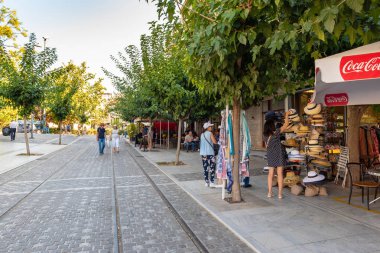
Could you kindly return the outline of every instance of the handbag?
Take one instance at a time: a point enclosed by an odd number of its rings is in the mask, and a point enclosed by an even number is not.
[[[208,141],[205,136],[204,134],[204,138],[209,144],[209,146],[210,144],[214,151],[214,156],[217,156],[219,151],[220,145],[218,144],[213,144]]]

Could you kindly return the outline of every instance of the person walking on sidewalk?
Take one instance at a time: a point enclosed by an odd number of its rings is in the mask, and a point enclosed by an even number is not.
[[[201,135],[200,142],[200,154],[202,158],[204,173],[205,186],[208,187],[215,187],[214,181],[216,164],[214,152],[213,145],[217,143],[215,138],[212,132],[212,128],[213,124],[207,122],[203,125],[204,131]],[[210,180],[209,177],[209,172],[210,174]]]
[[[285,147],[281,143],[280,134],[285,131],[289,124],[289,118],[288,120],[289,111],[285,113],[285,121],[282,127],[276,129],[275,125],[275,121],[272,119],[266,121],[264,125],[264,137],[268,138],[266,143],[267,149],[267,157],[269,170],[268,177],[268,192],[267,197],[269,198],[273,197],[272,189],[272,185],[274,173],[274,169],[277,168],[278,190],[278,198],[282,200],[283,180],[283,169],[286,164],[286,160],[285,153],[286,155]]]
[[[110,138],[113,151],[114,152],[120,153],[119,152],[119,144],[120,140],[119,131],[116,125],[114,125],[111,135],[111,137]]]
[[[11,141],[14,141],[15,140],[16,132],[16,131],[18,124],[16,121],[12,121],[10,124],[10,135]]]
[[[99,154],[104,154],[105,142],[105,140],[106,130],[104,126],[104,123],[101,123],[97,130],[97,140],[99,144]]]

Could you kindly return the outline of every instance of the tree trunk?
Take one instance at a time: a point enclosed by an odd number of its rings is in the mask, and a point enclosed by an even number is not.
[[[59,145],[61,145],[61,141],[62,131],[62,121],[59,121]]]
[[[347,120],[348,124],[347,129],[346,144],[349,149],[350,162],[360,162],[360,150],[359,138],[360,122],[362,117],[364,113],[368,107],[367,105],[358,105],[356,106],[348,106],[347,111]],[[360,180],[360,174],[359,170],[354,170],[352,176],[354,181]]]
[[[28,157],[29,155],[30,157],[29,137],[28,139],[27,130],[27,119],[25,114],[23,118],[24,122],[24,133],[26,148]]]
[[[181,130],[182,123],[182,119],[179,119],[178,128],[178,134],[177,147],[176,156],[175,165],[179,165],[180,150],[181,144],[181,139],[182,131],[181,133],[182,128]]]
[[[233,100],[233,137],[235,153],[234,156],[232,174],[233,178],[232,195],[232,202],[241,202],[240,180],[239,175],[239,164],[240,142],[240,110],[241,112],[240,106],[240,102],[239,98],[235,97]]]
[[[168,123],[167,127],[168,125],[167,132],[167,148],[169,151],[170,145],[170,136],[169,125],[169,121],[168,119]]]

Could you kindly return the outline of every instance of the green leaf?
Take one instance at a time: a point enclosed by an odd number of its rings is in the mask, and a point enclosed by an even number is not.
[[[349,8],[350,8],[356,12],[359,13],[361,12],[363,8],[364,0],[346,0],[345,2]]]
[[[257,36],[256,32],[254,31],[249,31],[248,34],[248,38],[249,44],[253,44]]]
[[[302,30],[306,31],[304,32],[309,32],[311,30],[312,26],[312,21],[310,20],[306,21],[302,26]]]
[[[275,3],[277,7],[280,5],[281,1],[279,0],[275,0]]]
[[[335,25],[334,30],[333,32],[336,39],[340,39],[339,38],[342,32],[345,27],[345,21],[346,20],[342,19]]]
[[[245,34],[241,32],[239,33],[238,34],[238,39],[241,44],[246,45],[247,41],[247,39],[245,35],[243,35]]]
[[[318,24],[314,24],[313,27],[313,32],[317,35],[318,39],[322,40],[323,42],[325,39],[325,35],[323,31]]]
[[[244,20],[247,19],[248,16],[250,12],[250,9],[248,8],[244,9],[240,14],[240,15]]]
[[[356,37],[356,32],[354,28],[350,26],[351,27],[348,27],[345,34],[349,37],[350,44],[353,45],[355,43]]]
[[[331,14],[329,14],[324,22],[324,26],[326,30],[330,33],[333,33],[335,24],[335,17],[337,17]]]

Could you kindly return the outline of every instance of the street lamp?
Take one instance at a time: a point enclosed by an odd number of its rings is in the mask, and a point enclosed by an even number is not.
[[[34,115],[32,112],[31,117],[31,137],[29,138],[34,139],[33,133],[34,119]],[[46,46],[46,42],[48,38],[47,36],[43,37],[42,37],[44,41],[43,50],[45,50]],[[43,112],[43,120],[44,118],[45,116],[46,118],[44,111]],[[26,127],[28,126],[23,126]],[[44,123],[44,119],[43,122]],[[44,124],[42,125],[44,126]]]

